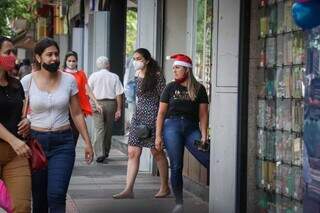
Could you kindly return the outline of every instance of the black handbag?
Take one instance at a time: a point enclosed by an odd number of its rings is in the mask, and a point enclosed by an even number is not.
[[[141,124],[137,126],[136,129],[136,134],[139,139],[146,139],[151,137],[152,133],[151,134],[151,129],[146,126],[147,125]]]

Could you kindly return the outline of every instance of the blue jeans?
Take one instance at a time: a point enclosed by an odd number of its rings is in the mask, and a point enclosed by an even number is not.
[[[38,139],[38,140],[45,152],[48,160],[48,166],[44,169],[33,173],[32,176],[33,213],[44,213],[48,212],[53,213],[64,213],[66,205],[66,195],[71,177],[75,159],[75,144],[73,139],[72,130],[63,130],[65,131],[51,132],[42,132],[32,131],[32,136]]]
[[[184,147],[186,147],[191,154],[204,166],[209,169],[209,152],[199,151],[196,145],[194,145],[194,140],[201,140],[201,134],[199,130],[199,124],[195,122],[189,120],[183,117],[173,117],[165,120],[163,133],[164,141],[167,152],[169,156],[170,164],[171,175],[170,179],[172,188],[176,199],[176,203],[183,203],[183,180],[182,175],[183,165]]]

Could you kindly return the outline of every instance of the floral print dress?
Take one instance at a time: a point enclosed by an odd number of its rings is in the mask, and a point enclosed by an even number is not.
[[[142,84],[143,78],[136,77],[137,93],[137,104],[136,111],[133,116],[130,129],[129,136],[128,144],[132,146],[144,147],[149,148],[155,148],[155,138],[156,120],[158,112],[159,106],[160,97],[163,90],[166,86],[164,76],[160,73],[157,84],[153,90],[145,93],[142,92]],[[145,125],[152,130],[151,133],[151,137],[147,139],[138,139],[136,129],[138,125],[143,125],[141,124]]]

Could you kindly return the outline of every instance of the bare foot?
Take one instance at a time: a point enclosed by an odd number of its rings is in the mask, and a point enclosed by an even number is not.
[[[164,198],[168,196],[169,194],[170,196],[170,188],[165,189],[167,190],[160,189],[158,193],[153,197],[157,198]]]
[[[123,191],[119,193],[114,195],[113,196],[114,199],[133,199],[134,197],[134,193],[132,192],[127,191]]]

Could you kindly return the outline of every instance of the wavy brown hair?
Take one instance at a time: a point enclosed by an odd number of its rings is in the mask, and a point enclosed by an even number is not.
[[[192,68],[189,68],[185,67],[185,68],[188,73],[187,84],[187,88],[189,96],[192,101],[195,101],[196,98],[200,88],[201,84],[198,82],[193,74]]]
[[[134,53],[138,53],[148,62],[146,65],[146,71],[145,76],[142,82],[142,89],[143,93],[145,93],[149,91],[153,91],[156,87],[154,86],[157,85],[159,77],[159,73],[161,72],[160,68],[156,60],[153,59],[150,53],[147,49],[143,48],[139,48],[134,51]]]

